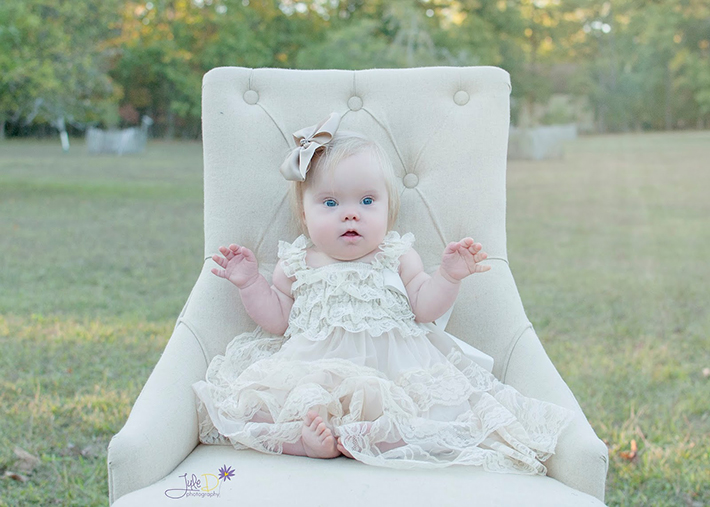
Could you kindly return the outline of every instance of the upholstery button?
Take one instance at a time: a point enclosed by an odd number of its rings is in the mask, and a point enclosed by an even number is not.
[[[362,99],[358,96],[353,96],[349,97],[347,104],[350,110],[355,111],[356,111],[362,108],[363,104],[363,103]]]
[[[465,105],[469,100],[470,98],[469,94],[466,91],[460,90],[455,93],[454,98],[455,103],[461,106]]]
[[[243,96],[244,99],[248,104],[253,105],[257,103],[259,98],[259,97],[258,93],[254,90],[249,89],[245,92]]]
[[[404,176],[403,181],[404,186],[408,188],[413,188],[417,186],[419,180],[417,175],[413,173],[409,173]]]

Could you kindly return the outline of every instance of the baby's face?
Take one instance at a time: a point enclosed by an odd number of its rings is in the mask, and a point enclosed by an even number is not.
[[[388,218],[388,195],[384,177],[374,156],[370,151],[362,151],[342,160],[333,170],[331,174],[313,174],[315,179],[305,190],[303,196],[304,216],[310,239],[318,250],[337,260],[344,261],[356,260],[364,257],[378,248],[387,232]]]

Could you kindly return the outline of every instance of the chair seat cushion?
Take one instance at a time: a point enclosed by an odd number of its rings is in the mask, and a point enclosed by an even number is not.
[[[315,459],[297,456],[266,454],[251,450],[237,450],[231,447],[199,445],[175,470],[156,483],[121,497],[114,503],[114,507],[139,506],[255,506],[264,507],[337,505],[341,507],[359,507],[365,505],[396,507],[486,505],[509,506],[604,506],[598,499],[569,487],[549,477],[491,473],[477,467],[455,466],[439,469],[424,469],[402,470],[370,466],[343,456],[332,459]],[[219,480],[220,468],[231,476],[228,480]]]

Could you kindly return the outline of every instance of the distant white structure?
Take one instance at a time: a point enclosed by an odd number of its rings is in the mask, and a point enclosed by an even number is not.
[[[127,153],[139,153],[144,151],[147,141],[148,127],[153,124],[153,120],[149,117],[144,115],[141,122],[141,126],[126,129],[116,130],[102,130],[97,128],[91,127],[87,129],[86,138],[88,151],[95,154],[106,153],[114,153],[120,155]]]
[[[576,139],[578,134],[577,125],[573,124],[542,126],[527,128],[521,128],[511,127],[509,135],[508,159],[541,160],[546,159],[563,158],[563,146],[566,141]]]
[[[64,117],[63,116],[56,119],[55,125],[60,133],[60,137],[62,148],[64,152],[68,152],[70,148],[69,138],[66,130],[66,126]]]

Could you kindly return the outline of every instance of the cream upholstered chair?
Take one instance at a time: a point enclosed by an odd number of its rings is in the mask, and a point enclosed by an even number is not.
[[[603,505],[608,450],[592,430],[576,400],[548,358],[525,313],[507,261],[505,219],[510,80],[507,71],[492,67],[306,71],[225,67],[211,70],[203,79],[203,108],[205,259],[203,269],[177,321],[174,332],[122,430],[111,441],[108,452],[110,501],[115,505],[173,505],[179,495],[183,504],[263,506],[309,506],[313,504],[413,506],[444,505]],[[277,169],[293,144],[291,133],[326,117],[332,111],[343,113],[342,128],[365,132],[380,142],[390,154],[401,181],[401,208],[397,231],[412,231],[427,271],[436,269],[446,243],[470,235],[485,246],[493,269],[464,281],[446,330],[494,357],[494,375],[524,394],[572,408],[578,415],[559,440],[558,451],[547,463],[548,477],[488,473],[469,465],[434,469],[399,470],[370,466],[344,457],[322,460],[199,444],[193,382],[203,378],[209,361],[237,334],[256,327],[243,308],[236,287],[211,274],[211,256],[223,244],[238,242],[253,249],[268,280],[274,270],[278,239],[292,241],[298,234],[287,196],[288,183]],[[235,471],[232,479],[214,482],[222,466]]]

